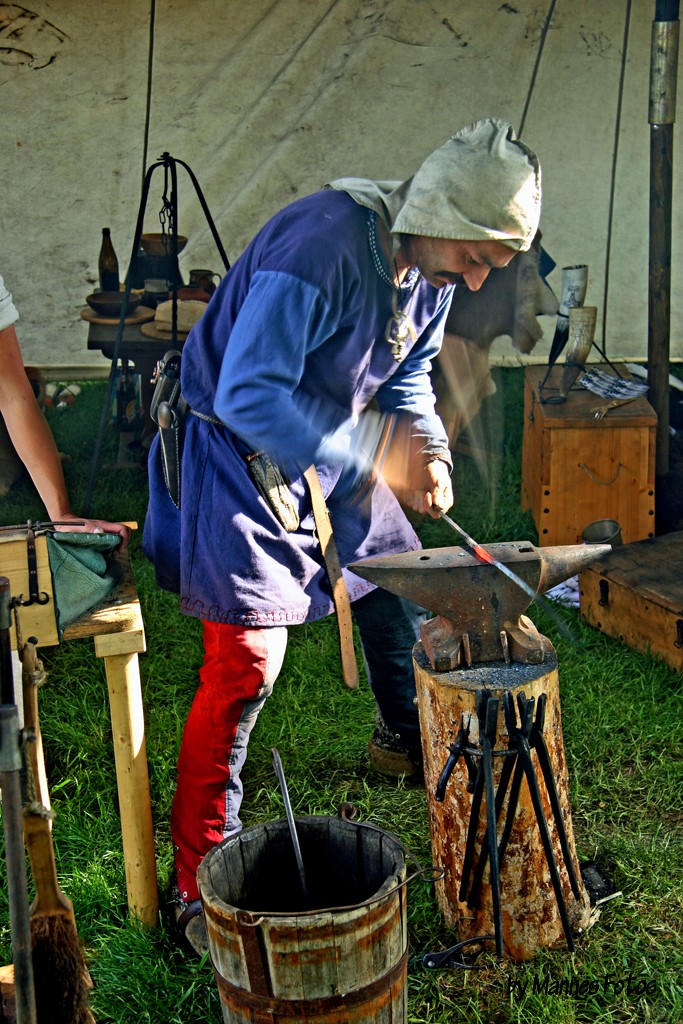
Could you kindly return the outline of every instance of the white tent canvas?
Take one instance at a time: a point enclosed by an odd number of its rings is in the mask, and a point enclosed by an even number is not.
[[[455,129],[484,115],[509,120],[540,157],[544,175],[543,245],[558,266],[548,280],[559,296],[562,265],[585,263],[591,268],[586,303],[599,307],[597,333],[611,358],[647,356],[649,153],[648,106],[651,26],[656,4],[611,0],[558,0],[544,37],[548,5],[529,0],[282,0],[195,0],[190,4],[172,0],[87,5],[80,0],[37,0],[30,8],[0,3],[0,75],[2,102],[3,255],[0,268],[21,312],[18,329],[26,361],[52,367],[109,369],[102,354],[87,349],[87,327],[78,314],[96,283],[101,227],[110,226],[123,278],[130,259],[145,170],[165,151],[195,173],[229,258],[234,260],[261,224],[282,205],[340,175],[405,178]],[[191,183],[179,169],[179,231],[190,239],[179,260],[183,275],[192,267],[222,268],[208,225]],[[677,283],[681,277],[681,203],[674,193],[671,319],[671,357],[683,356],[683,309]],[[144,230],[158,231],[164,173],[153,174]],[[528,359],[546,360],[554,322],[545,317],[545,336]],[[511,358],[510,340],[502,338],[493,351]],[[681,132],[675,138],[674,169],[681,163]]]

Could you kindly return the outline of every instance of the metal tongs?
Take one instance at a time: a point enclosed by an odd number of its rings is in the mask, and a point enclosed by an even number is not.
[[[310,903],[309,893],[304,865],[298,836],[281,759],[277,748],[272,748],[271,750],[274,767],[283,799],[296,863],[303,900],[307,907]]]

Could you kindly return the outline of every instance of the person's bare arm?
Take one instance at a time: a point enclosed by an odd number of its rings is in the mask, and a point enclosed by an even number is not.
[[[68,529],[77,532],[109,532],[121,535],[121,550],[127,548],[131,531],[123,524],[77,517],[71,510],[60,457],[53,436],[37,402],[26,374],[14,326],[10,326],[0,331],[0,408],[16,452],[26,467],[44,504],[51,521],[70,523]],[[82,526],[72,525],[82,522]]]

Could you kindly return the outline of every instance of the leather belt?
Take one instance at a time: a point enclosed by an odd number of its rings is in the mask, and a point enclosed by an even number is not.
[[[348,688],[358,687],[358,670],[353,639],[353,623],[349,598],[342,572],[329,514],[315,466],[311,465],[303,474],[309,489],[316,528],[331,588],[338,624],[343,682]]]

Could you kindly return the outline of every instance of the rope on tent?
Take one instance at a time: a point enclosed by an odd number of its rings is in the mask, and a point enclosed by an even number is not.
[[[606,335],[611,251],[616,173],[619,143],[625,73],[630,27],[632,0],[626,0],[626,11],[617,104],[610,186],[607,235],[606,243],[602,322],[602,345],[603,355],[606,350]]]
[[[610,183],[605,263],[602,326],[602,346],[599,350],[606,359],[606,344],[607,310],[614,207],[616,172],[618,156],[624,85],[631,17],[632,0],[626,0],[626,9],[616,113]],[[557,0],[551,0],[546,16],[519,126],[518,135],[521,138],[533,94],[547,35],[555,10]]]
[[[151,106],[153,75],[154,47],[155,31],[156,0],[150,0],[150,17],[147,74],[147,84],[145,110],[145,118],[143,142],[142,183],[143,188],[147,168],[151,114]]]
[[[556,0],[551,0],[544,24],[533,70],[522,115],[520,121],[518,132],[518,138],[522,136],[527,115],[535,85],[537,75],[547,35],[554,12],[556,4]]]

